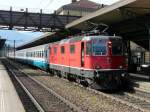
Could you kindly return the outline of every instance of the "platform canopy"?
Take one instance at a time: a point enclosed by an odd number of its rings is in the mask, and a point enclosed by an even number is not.
[[[70,23],[66,25],[66,28],[75,28],[83,30],[88,30],[88,28],[90,27],[89,20],[90,22],[99,23],[104,23],[108,25],[112,25],[116,23],[137,17],[149,14],[150,12],[150,1],[148,0],[120,0],[120,1],[111,5],[105,7],[99,10],[85,16]]]
[[[0,49],[4,46],[6,39],[0,39]]]
[[[71,33],[69,31],[64,29],[65,30],[63,30],[56,32],[52,32],[46,33],[39,37],[35,39],[25,43],[22,45],[17,47],[18,50],[32,47],[36,46],[50,43],[58,41],[62,40],[60,39],[68,38],[68,35]],[[76,33],[75,31],[74,33]]]

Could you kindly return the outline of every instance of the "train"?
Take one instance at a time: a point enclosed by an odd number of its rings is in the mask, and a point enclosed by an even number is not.
[[[16,50],[14,54],[14,52],[10,52],[7,54],[8,58],[14,59],[23,63],[29,64],[39,68],[50,72],[61,77],[67,78],[67,79],[76,81],[77,82],[93,88],[99,89],[110,90],[117,89],[121,87],[123,83],[123,80],[126,80],[128,76],[127,67],[127,59],[124,53],[125,46],[123,41],[121,37],[117,36],[96,35],[90,36],[82,35],[84,36],[76,36],[69,38],[63,39],[57,42],[54,42],[47,44],[37,46],[20,50]]]

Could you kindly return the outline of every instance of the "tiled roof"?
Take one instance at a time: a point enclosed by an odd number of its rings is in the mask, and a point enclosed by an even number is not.
[[[64,9],[65,7],[69,8],[73,8],[71,7],[76,8],[87,8],[98,9],[100,6],[101,5],[94,2],[87,0],[79,0],[81,1],[74,2],[70,3],[72,4],[64,5]]]
[[[70,4],[65,5],[60,8],[59,10],[62,9],[76,10],[85,10],[94,11],[102,7],[102,4],[100,4],[93,2],[89,0],[79,0],[81,1],[73,2]]]

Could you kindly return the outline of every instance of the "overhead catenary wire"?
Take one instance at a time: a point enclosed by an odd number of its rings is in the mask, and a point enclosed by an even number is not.
[[[48,0],[50,1],[46,4],[48,5],[45,5],[44,9],[45,9],[54,1],[52,0]]]
[[[43,1],[45,0],[40,0],[40,1],[36,7],[37,8],[45,9],[54,1],[52,0],[48,0],[50,1],[46,0],[48,1],[47,5],[46,3],[44,7],[42,4],[47,2]]]
[[[42,2],[44,2],[44,0],[40,0],[39,4],[35,7],[38,8],[41,6]]]

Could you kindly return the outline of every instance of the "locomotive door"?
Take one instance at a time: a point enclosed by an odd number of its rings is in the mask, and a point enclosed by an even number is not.
[[[81,67],[84,67],[84,54],[85,56],[84,49],[84,42],[82,42],[81,45]]]

